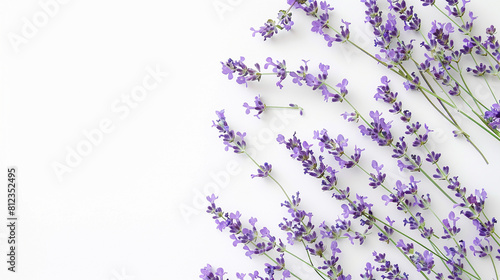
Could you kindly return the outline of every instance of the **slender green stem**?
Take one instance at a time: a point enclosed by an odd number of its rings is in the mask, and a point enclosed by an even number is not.
[[[313,265],[313,262],[310,255],[309,251],[307,250],[307,246],[306,246],[304,241],[302,239],[301,243],[302,243],[307,254],[307,256],[311,265],[311,267],[314,267],[315,272],[321,277],[321,278],[326,280],[321,274],[319,270],[315,267]]]
[[[267,176],[272,179],[279,187],[282,191],[286,197],[288,201],[288,202],[292,203],[292,201],[287,193],[283,187],[273,176],[269,175]],[[248,154],[245,150],[244,153],[248,158],[252,160],[252,161],[257,167],[263,171],[266,171]]]
[[[321,273],[323,276],[327,277],[328,277],[328,275],[320,270],[316,270],[318,269],[313,265],[312,265],[300,257],[291,252],[287,250],[284,250],[284,252],[285,252],[292,256],[303,263],[317,271],[317,273]],[[325,279],[323,277],[321,278]]]
[[[490,259],[492,263],[495,273],[496,277],[497,280],[499,279],[499,275],[497,270],[496,265],[494,261],[492,256],[491,255],[490,253],[489,255]]]
[[[484,75],[481,75],[481,76],[484,80],[487,85],[494,100],[495,101],[497,101],[498,100],[493,91],[489,83]],[[473,60],[477,66],[479,65],[476,59],[472,53],[471,52],[471,56]]]

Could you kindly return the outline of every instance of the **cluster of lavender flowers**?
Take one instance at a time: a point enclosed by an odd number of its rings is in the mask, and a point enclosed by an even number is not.
[[[342,18],[342,25],[338,28],[332,25],[330,20],[334,9],[327,1],[300,1],[288,0],[289,7],[287,14],[287,22],[292,23],[290,10],[294,8],[302,11],[313,19],[311,31],[323,37],[329,47],[336,43],[348,44],[367,55],[369,59],[386,67],[394,74],[400,78],[406,89],[420,92],[429,103],[432,108],[436,110],[451,124],[455,136],[464,136],[480,154],[480,149],[474,144],[472,136],[464,130],[456,119],[457,115],[461,115],[482,129],[487,134],[500,142],[500,132],[498,122],[498,106],[500,102],[491,86],[492,80],[500,79],[500,44],[495,35],[497,30],[493,25],[487,28],[484,36],[473,34],[474,22],[477,18],[472,11],[467,11],[466,4],[471,1],[446,0],[443,7],[434,1],[421,0],[423,7],[435,9],[443,15],[443,21],[434,20],[430,22],[431,28],[425,33],[421,26],[422,21],[416,12],[417,8],[403,0],[388,0],[387,15],[378,0],[360,0],[365,6],[365,21],[373,29],[374,43],[379,52],[372,53],[360,47],[357,43],[350,39],[350,23]],[[478,93],[472,91],[469,83],[473,78],[476,83],[479,79],[489,91],[491,98],[485,102],[484,96],[478,97]],[[271,38],[277,32],[270,32],[270,26],[263,26],[260,30],[265,39]],[[420,54],[414,54],[418,45]],[[461,41],[461,45],[454,44]]]
[[[227,232],[234,246],[242,248],[246,256],[267,259],[262,271],[235,274],[236,279],[304,279],[299,270],[289,263],[301,262],[319,279],[446,279],[500,279],[496,268],[500,260],[500,236],[495,232],[496,218],[490,216],[486,209],[487,194],[484,189],[470,189],[463,185],[451,167],[442,163],[445,155],[428,143],[433,136],[432,124],[419,121],[391,87],[394,82],[386,74],[380,77],[380,85],[372,90],[374,101],[384,102],[388,113],[376,109],[364,114],[350,101],[349,81],[343,77],[330,84],[330,65],[321,62],[315,70],[306,59],[298,69],[289,69],[285,60],[267,58],[263,68],[256,62],[253,67],[246,66],[244,57],[222,61],[222,73],[239,84],[256,83],[267,77],[276,76],[276,86],[282,90],[289,79],[296,86],[306,86],[321,93],[323,100],[350,108],[339,116],[358,128],[361,142],[363,137],[376,143],[381,150],[403,177],[391,183],[380,160],[367,159],[363,148],[357,143],[353,145],[343,133],[334,137],[325,129],[313,131],[310,142],[299,139],[299,135],[276,135],[276,142],[290,152],[291,159],[299,163],[305,175],[318,179],[318,188],[332,198],[332,204],[338,211],[330,219],[321,221],[301,204],[303,198],[298,190],[288,194],[296,186],[284,187],[273,175],[273,165],[267,162],[260,164],[246,152],[245,133],[235,132],[230,127],[223,110],[216,112],[218,119],[213,122],[226,149],[247,156],[256,166],[257,172],[250,177],[272,181],[283,192],[285,216],[274,234],[266,227],[257,228],[257,218],[250,217],[247,224],[239,212],[225,212],[216,203],[217,195],[208,196],[208,212],[213,218],[218,230]],[[454,136],[463,136],[486,159],[484,155],[455,119],[455,114],[461,114],[500,142],[500,105],[489,83],[490,76],[500,79],[500,47],[493,25],[486,30],[486,39],[472,33],[476,16],[465,7],[469,0],[442,0],[444,8],[434,0],[421,0],[422,8],[434,8],[444,16],[444,21],[433,20],[426,36],[422,28],[422,20],[416,13],[417,8],[402,0],[388,0],[387,13],[377,0],[360,0],[365,9],[365,22],[372,27],[377,53],[370,53],[351,40],[350,22],[342,19],[340,29],[332,26],[331,19],[334,8],[328,1],[303,0],[287,0],[288,9],[279,11],[277,20],[270,19],[259,29],[252,28],[253,36],[260,34],[266,41],[282,30],[291,30],[294,25],[291,10],[299,10],[313,19],[311,31],[320,35],[330,48],[337,43],[349,44],[383,67],[409,91],[419,92],[452,125]],[[365,253],[372,257],[360,271],[347,271],[348,256],[343,255],[352,245],[361,250],[370,242],[380,242],[376,250]],[[255,97],[254,106],[244,103],[246,115],[255,110],[255,116],[260,119],[268,109],[298,109],[302,116],[303,108],[294,103],[284,106],[267,106],[259,95]],[[486,105],[469,89],[468,77],[483,79],[491,93],[490,105]],[[208,264],[201,269],[200,279],[227,280],[227,271]],[[366,186],[347,186],[350,182],[346,172],[357,172],[366,178]],[[477,269],[475,264],[489,259],[492,269]],[[425,58],[421,61],[413,53],[419,44]],[[436,201],[449,208],[444,213],[435,206]],[[461,40],[463,45],[455,47],[456,40]],[[464,227],[473,232],[464,234]],[[463,112],[463,105],[470,109]]]

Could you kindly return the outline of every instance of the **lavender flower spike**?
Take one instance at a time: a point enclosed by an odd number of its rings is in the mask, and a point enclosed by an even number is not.
[[[374,120],[371,124],[372,127],[367,128],[363,125],[360,125],[359,128],[362,135],[366,135],[371,137],[373,141],[377,142],[381,146],[387,146],[391,144],[393,140],[392,135],[390,131],[392,121],[386,123],[384,118],[380,118],[382,114],[377,111],[370,111],[370,117]]]
[[[260,117],[259,115],[263,113],[265,111],[266,107],[266,106],[262,101],[260,98],[260,96],[256,96],[254,101],[255,105],[255,107],[250,106],[249,104],[245,102],[242,106],[246,108],[246,114],[249,114],[251,110],[256,110],[257,112],[257,114],[255,116],[260,119]]]
[[[499,129],[500,127],[500,106],[497,102],[496,104],[493,104],[490,111],[486,111],[484,117],[484,118],[488,123],[491,128],[495,129]]]
[[[272,165],[265,162],[264,165],[260,165],[260,169],[257,170],[258,174],[252,174],[251,176],[252,178],[259,177],[268,177],[272,169]]]
[[[229,58],[227,62],[221,62],[222,66],[222,74],[227,75],[229,80],[233,80],[233,74],[237,74],[236,82],[239,84],[245,84],[247,87],[247,81],[260,81],[261,77],[260,68],[260,64],[255,64],[256,69],[251,68],[247,67],[244,63],[245,58],[240,56],[240,60],[233,60]]]
[[[226,145],[225,150],[228,151],[231,147],[235,153],[242,153],[245,151],[246,143],[244,140],[246,133],[236,132],[236,133],[232,130],[230,130],[224,114],[224,110],[216,111],[216,113],[219,118],[217,121],[213,121],[212,127],[216,127],[219,132],[219,138],[223,138],[223,143]]]

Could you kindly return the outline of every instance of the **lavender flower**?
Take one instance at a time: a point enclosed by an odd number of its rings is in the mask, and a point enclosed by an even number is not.
[[[270,19],[262,26],[258,29],[251,28],[250,30],[253,31],[253,38],[258,32],[264,39],[264,41],[272,37],[276,34],[281,30],[285,29],[287,31],[291,30],[291,28],[294,24],[291,18],[292,14],[284,10],[280,10],[278,14],[278,24],[275,20]]]
[[[250,258],[254,255],[261,255],[267,252],[274,250],[281,253],[285,251],[285,246],[281,240],[277,240],[274,236],[271,235],[269,230],[264,227],[260,231],[256,228],[257,218],[250,218],[249,223],[252,227],[244,227],[240,219],[241,215],[238,211],[234,213],[226,213],[222,211],[222,209],[215,204],[216,196],[212,194],[211,196],[206,196],[210,204],[206,212],[212,214],[219,230],[222,231],[226,229],[231,233],[230,237],[233,241],[233,246],[243,245],[243,249],[247,252],[244,254]]]
[[[458,5],[459,1],[457,0],[447,0],[448,3],[446,7],[445,8],[450,16],[458,17],[462,17],[464,15],[465,11],[465,7],[466,3],[470,2],[470,0],[462,0],[463,5],[461,6],[463,7],[458,8]]]
[[[381,185],[382,185],[385,180],[386,176],[386,174],[381,172],[381,171],[384,166],[383,164],[380,165],[376,162],[378,161],[373,160],[372,162],[372,166],[375,170],[377,174],[370,173],[370,179],[369,177],[370,182],[369,185],[374,189]]]
[[[261,77],[260,68],[260,64],[255,64],[256,69],[251,68],[247,67],[244,63],[245,58],[240,56],[240,60],[235,61],[229,58],[227,62],[221,62],[222,66],[222,74],[227,75],[229,80],[233,80],[233,74],[237,74],[236,82],[239,84],[245,84],[247,87],[247,81],[260,81]]]
[[[430,6],[434,5],[435,1],[436,0],[421,0],[423,6],[427,6],[432,5]]]
[[[235,153],[245,153],[246,142],[243,140],[247,133],[236,132],[236,133],[232,130],[230,130],[224,114],[224,110],[216,111],[216,113],[219,118],[217,121],[213,121],[212,127],[216,127],[219,132],[219,138],[223,138],[223,143],[226,145],[225,150],[228,151],[231,147]]]
[[[473,76],[482,76],[486,73],[487,67],[482,63],[481,63],[474,68],[476,69],[468,67],[466,70],[468,71],[466,72],[471,72],[475,75]]]
[[[500,105],[497,103],[496,103],[491,106],[491,110],[485,112],[484,118],[488,123],[489,126],[494,129],[500,129]]]
[[[280,78],[278,82],[276,84],[280,89],[284,87],[282,86],[281,82],[287,77],[286,65],[286,63],[284,60],[281,62],[279,61],[273,62],[273,58],[269,57],[265,60],[268,62],[264,65],[264,69],[268,69],[269,65],[273,67],[273,72],[276,73],[278,78]]]
[[[490,244],[489,238],[485,238],[481,240],[480,238],[475,238],[473,242],[474,246],[472,245],[468,248],[473,252],[474,256],[477,256],[481,258],[485,257],[491,254],[493,250],[493,248]],[[486,241],[486,244],[483,243],[483,241]]]
[[[345,26],[341,26],[341,29],[340,34],[335,34],[335,36],[333,37],[328,34],[323,34],[324,38],[328,43],[328,46],[332,48],[333,42],[338,42],[342,43],[346,42],[349,38],[350,34],[349,25],[352,24],[346,21],[342,20],[341,20],[344,25]]]
[[[393,265],[390,261],[386,259],[386,254],[378,253],[375,250],[372,254],[374,257],[375,262],[379,264],[378,265],[375,270],[381,273],[382,273],[382,279],[408,280],[410,275],[406,273],[401,271],[398,264]]]
[[[255,105],[254,107],[245,102],[242,106],[246,108],[246,114],[249,114],[251,110],[256,110],[257,112],[257,114],[255,116],[260,119],[260,117],[259,115],[263,113],[266,108],[266,106],[262,101],[260,98],[260,96],[256,96],[254,101]]]
[[[252,174],[251,176],[252,178],[259,177],[268,177],[272,169],[272,165],[265,162],[264,165],[260,165],[260,168],[257,170],[258,174]]]
[[[376,142],[381,146],[387,146],[391,144],[393,139],[390,130],[392,121],[386,123],[384,118],[380,118],[382,114],[377,111],[371,111],[370,116],[373,120],[370,127],[365,127],[364,125],[360,125],[359,128],[362,135],[370,136],[372,140]]]
[[[214,274],[213,269],[213,267],[209,264],[207,264],[207,266],[201,269],[201,273],[200,278],[204,280],[224,280],[224,275],[228,273],[224,272],[223,268],[217,268]]]
[[[377,87],[377,92],[374,96],[375,100],[379,100],[380,99],[387,103],[392,104],[397,100],[398,93],[397,92],[395,93],[391,91],[389,86],[390,80],[386,77],[388,76],[383,76],[381,79],[382,85]]]

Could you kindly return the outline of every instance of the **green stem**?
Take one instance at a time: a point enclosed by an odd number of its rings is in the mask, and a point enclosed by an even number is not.
[[[490,253],[489,256],[492,263],[495,273],[496,277],[497,280],[499,279],[499,277],[495,262],[494,261],[492,256],[491,255]]]
[[[273,176],[269,175],[267,176],[272,179],[279,187],[286,197],[288,201],[288,202],[292,203],[292,201],[287,193],[283,187]],[[263,171],[264,171],[260,165],[245,151],[244,152],[244,153],[248,158],[252,160],[252,161],[257,167]]]

